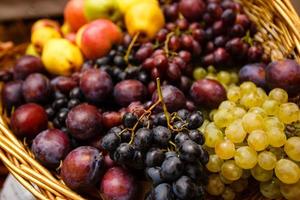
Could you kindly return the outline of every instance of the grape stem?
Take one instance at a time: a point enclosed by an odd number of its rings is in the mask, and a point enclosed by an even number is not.
[[[172,32],[168,33],[168,35],[166,37],[164,48],[164,50],[166,54],[167,57],[169,57],[169,47],[168,47],[171,37],[176,33],[173,32]]]
[[[129,57],[130,54],[134,45],[139,37],[140,33],[141,32],[137,32],[134,36],[127,49],[126,53],[124,57],[124,59],[126,62],[127,63],[128,63]]]

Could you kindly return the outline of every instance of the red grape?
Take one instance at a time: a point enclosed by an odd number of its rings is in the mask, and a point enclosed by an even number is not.
[[[67,94],[74,88],[78,85],[78,82],[73,79],[74,78],[62,76],[59,76],[51,80],[51,83],[52,87],[56,88],[56,89],[65,94]]]
[[[251,81],[255,83],[258,86],[264,88],[266,88],[266,79],[265,74],[266,76],[265,69],[265,65],[263,64],[256,63],[254,64],[250,64],[246,65],[240,69],[239,74],[239,78],[241,82],[247,81]]]
[[[26,55],[21,57],[16,61],[16,63],[13,69],[14,79],[19,80],[21,79],[22,80],[26,78],[29,75],[33,73],[40,73],[44,72],[44,67],[42,62],[40,58],[35,56]]]
[[[20,80],[18,81],[12,81],[7,83],[3,86],[2,93],[2,98],[4,105],[9,113],[12,108],[12,107],[16,107],[20,106],[23,102],[22,87],[22,82],[24,82]]]
[[[191,21],[195,21],[199,20],[202,16],[205,10],[206,5],[204,1],[202,0],[181,0],[179,4],[179,9],[180,13],[188,20]]]
[[[116,112],[113,111],[109,112],[104,112],[102,118],[103,116],[103,126],[107,129],[109,129],[115,126],[117,126],[121,124],[122,122],[121,116],[119,112]]]

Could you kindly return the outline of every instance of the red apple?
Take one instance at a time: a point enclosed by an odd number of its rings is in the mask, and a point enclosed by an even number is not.
[[[83,8],[84,0],[70,0],[65,7],[64,12],[64,16],[65,20],[70,26],[73,31],[76,31],[85,24],[87,23],[87,21],[84,15]]]
[[[92,22],[86,25],[79,30],[76,37],[76,42],[77,44],[81,49],[86,58],[91,59],[95,59],[101,57],[105,55],[109,52],[113,45],[121,42],[122,38],[122,33],[118,26],[117,26],[112,22],[108,20],[103,19],[99,19]]]

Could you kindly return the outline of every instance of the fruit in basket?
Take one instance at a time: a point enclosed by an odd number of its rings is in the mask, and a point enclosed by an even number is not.
[[[168,111],[173,112],[185,107],[185,104],[186,100],[185,96],[182,92],[182,91],[175,87],[171,85],[164,85],[166,86],[162,86],[161,91],[162,89],[162,95],[165,103],[167,107]],[[152,98],[152,102],[156,102],[158,99],[158,95],[157,90],[153,93]],[[160,105],[157,109],[161,109]]]
[[[120,82],[116,85],[115,85],[113,94],[114,96],[114,98],[118,105],[124,106],[128,106],[131,102],[138,101],[142,101],[145,99],[146,93],[146,89],[142,82],[141,82],[137,80],[132,80],[128,79],[130,80],[125,80]]]
[[[179,4],[179,10],[180,12],[187,20],[192,21],[196,21],[200,19],[204,13],[206,6],[205,2],[202,0],[181,0]]]
[[[226,99],[226,91],[225,89],[218,81],[210,79],[204,79],[196,81],[192,84],[190,91],[190,95],[194,101],[196,103],[199,105],[213,107],[211,108],[217,107],[220,103]]]
[[[96,20],[94,19],[99,19],[103,18],[112,20],[112,21],[116,22],[121,19],[121,15],[122,15],[119,9],[117,2],[117,0],[84,0],[84,4],[83,8],[84,10],[84,14],[89,21]]]
[[[85,15],[84,14],[84,0],[70,0],[72,1],[68,1],[64,9],[64,18],[66,23],[68,23],[72,31],[76,31],[85,24],[87,23],[87,20]]]
[[[129,173],[126,169],[119,167],[112,167],[105,173],[101,181],[100,191],[104,198],[118,200],[130,200],[134,198],[136,196],[138,187],[135,179],[130,172]]]
[[[85,103],[77,106],[71,109],[67,116],[66,121],[66,125],[71,135],[77,139],[82,140],[86,140],[91,138],[97,135],[101,135],[102,133],[102,116],[100,112],[98,111],[97,107]]]
[[[31,149],[36,159],[44,165],[50,168],[55,168],[59,166],[61,160],[63,160],[70,150],[70,142],[68,137],[65,133],[60,130],[56,129],[48,129],[38,134],[34,139],[32,143]]]
[[[37,29],[32,32],[31,38],[31,42],[35,47],[38,51],[39,52],[41,52],[44,47],[48,41],[52,40],[50,39],[61,38],[61,34],[56,29],[49,27],[42,27],[38,29]]]
[[[83,63],[83,58],[79,48],[72,44],[72,43],[65,39],[53,39],[48,42],[47,43],[44,48],[42,54],[42,60],[47,71],[52,74],[59,75],[66,75],[64,76],[70,75],[74,72],[80,70],[81,66]]]
[[[99,19],[94,21],[93,21],[83,27],[78,31],[76,41],[77,44],[81,49],[84,55],[89,59],[94,59],[99,58],[104,56],[109,52],[113,45],[116,45],[120,43],[122,39],[122,33],[119,27],[117,26],[112,22],[108,20],[104,19]]]
[[[23,83],[22,87],[22,91],[25,101],[27,102],[44,103],[48,101],[51,97],[52,90],[49,79],[45,76],[41,74],[37,73],[33,73],[27,77]]]
[[[41,28],[47,27],[57,30],[58,32],[60,31],[60,27],[59,23],[53,20],[47,19],[39,19],[41,20],[37,20],[32,26],[31,31],[32,33],[37,30]]]
[[[265,66],[264,64],[256,63],[254,64],[248,64],[242,67],[239,71],[239,78],[241,82],[250,81],[254,82],[257,86],[264,88],[266,88],[266,79]]]
[[[157,32],[164,26],[165,22],[164,16],[162,11],[159,6],[151,2],[144,1],[137,4],[136,4],[128,9],[125,14],[125,22],[128,33],[132,36],[139,34],[139,39],[145,40],[154,38]],[[147,12],[144,11],[147,10]]]
[[[24,101],[24,99],[22,93],[22,85],[23,81],[19,81],[12,81],[5,84],[2,89],[2,100],[5,107],[8,112],[9,113],[14,106],[15,108],[21,105]]]
[[[97,103],[105,101],[111,94],[113,89],[113,84],[110,76],[104,71],[97,69],[90,69],[83,72],[83,73],[80,79],[80,88],[82,91],[86,99],[91,102]]]
[[[74,190],[78,190],[80,191],[89,189],[91,187],[100,180],[102,174],[104,169],[104,162],[103,157],[100,151],[93,147],[87,146],[81,146],[71,151],[67,156],[62,163],[61,170],[61,174],[62,179],[67,186]]]
[[[39,57],[40,55],[38,51],[32,43],[30,43],[26,49],[25,55],[36,56],[34,57]]]
[[[16,136],[20,137],[24,137],[33,138],[39,133],[47,128],[48,122],[47,114],[46,113],[43,107],[40,106],[34,103],[29,103],[21,106],[16,109],[13,114],[11,118],[11,126],[12,130]]]
[[[276,61],[269,64],[266,69],[266,78],[268,86],[273,89],[274,88],[281,88],[285,90],[290,94],[292,95],[297,94],[300,90],[300,67],[298,63],[296,61],[287,59],[286,60],[280,61]]]
[[[17,80],[23,80],[29,75],[33,73],[40,73],[44,72],[44,67],[42,62],[40,58],[35,56],[26,55],[21,57],[16,61],[16,63],[13,68],[14,79]]]
[[[142,1],[136,0],[116,0],[117,3],[119,8],[122,13],[127,13],[125,12],[131,8],[131,7],[136,5],[137,4],[141,2]],[[142,2],[147,2],[156,4],[157,5],[158,5],[158,1],[156,0],[145,0]]]

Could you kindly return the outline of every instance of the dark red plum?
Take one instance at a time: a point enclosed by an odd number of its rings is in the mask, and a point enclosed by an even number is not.
[[[24,98],[26,102],[43,103],[47,102],[50,99],[52,91],[51,86],[49,79],[45,76],[41,74],[37,73],[35,73],[28,76],[23,83],[22,87],[22,91]]]
[[[138,101],[142,101],[145,99],[146,95],[146,89],[144,85],[139,81],[137,80],[126,80],[119,82],[114,88],[114,98],[118,105],[119,104],[121,106],[128,106],[131,102]]]
[[[105,100],[109,97],[113,89],[113,85],[112,80],[109,74],[102,70],[96,69],[92,69],[84,71],[80,80],[80,87],[84,95],[88,101],[95,103],[103,102]]]
[[[137,192],[137,187],[136,182],[133,176],[126,170],[120,167],[114,167],[112,168],[111,168],[105,173],[101,182],[101,192],[104,197],[108,199],[115,200],[133,200]]]
[[[68,187],[74,190],[86,190],[93,186],[100,180],[104,167],[105,169],[103,156],[99,150],[93,147],[87,146],[82,146],[73,150],[69,153],[65,159],[62,164],[61,171],[61,175],[62,179]]]
[[[203,79],[197,81],[192,84],[190,91],[190,95],[195,103],[201,106],[207,106],[213,108],[217,107],[220,103],[226,99],[226,91],[225,89],[218,81],[210,79]]]
[[[13,69],[13,71],[14,79],[19,80],[23,80],[29,75],[33,73],[40,73],[44,72],[44,67],[42,62],[40,58],[35,56],[25,55],[18,59]]]
[[[77,80],[76,82],[73,78],[69,77],[61,76],[59,76],[51,80],[51,83],[52,87],[57,89],[61,92],[65,94],[68,94],[71,90],[77,86],[78,86]]]
[[[43,107],[42,107],[37,104],[32,103],[28,103],[21,106],[16,109],[11,118],[11,127],[13,131],[14,134],[19,137],[25,137],[34,138],[37,134],[46,129],[47,129],[48,121],[47,115]]]
[[[239,79],[241,82],[250,81],[254,82],[257,86],[264,88],[266,88],[265,65],[266,64],[256,63],[254,64],[248,64],[241,68],[239,72]]]
[[[114,111],[110,112],[104,112],[102,116],[103,116],[103,124],[104,128],[109,129],[115,126],[117,126],[121,124],[122,122],[121,114],[119,112],[115,112]]]
[[[161,87],[163,99],[166,105],[169,112],[173,112],[185,107],[186,98],[182,91],[175,87],[171,85],[166,85]],[[152,101],[154,104],[157,100],[158,102],[158,96],[157,91],[155,91],[152,96]],[[160,108],[162,107],[158,106],[159,109],[162,109]]]
[[[40,133],[34,138],[31,149],[36,159],[45,166],[51,168],[55,168],[59,166],[61,160],[63,160],[68,153],[70,149],[70,142],[68,137],[65,133],[60,130],[56,129],[49,129]]]
[[[23,102],[22,87],[22,81],[12,81],[7,83],[3,86],[2,93],[2,98],[5,108],[6,106],[7,111],[9,111],[13,108],[11,107],[16,107],[20,106]]]
[[[282,61],[273,62],[268,65],[266,69],[266,79],[267,83],[270,88],[271,89],[276,88],[280,88],[285,89],[288,93],[292,95],[297,94],[300,92],[300,66],[296,61],[287,59]]]
[[[102,116],[100,112],[98,111],[97,107],[85,103],[77,106],[71,109],[67,116],[66,123],[66,125],[72,136],[80,140],[86,140],[91,138],[97,135],[101,134],[102,126]]]
[[[87,145],[98,149],[99,151],[103,152],[104,150],[104,148],[102,146],[102,136],[98,136],[94,137],[90,139],[86,142]]]
[[[182,15],[188,20],[191,21],[195,21],[199,20],[202,16],[205,10],[206,6],[205,2],[202,0],[181,0],[179,4],[179,10]]]
[[[104,157],[104,162],[107,169],[108,167],[108,169],[113,167],[116,166],[116,163],[111,159],[109,154],[106,154]]]

